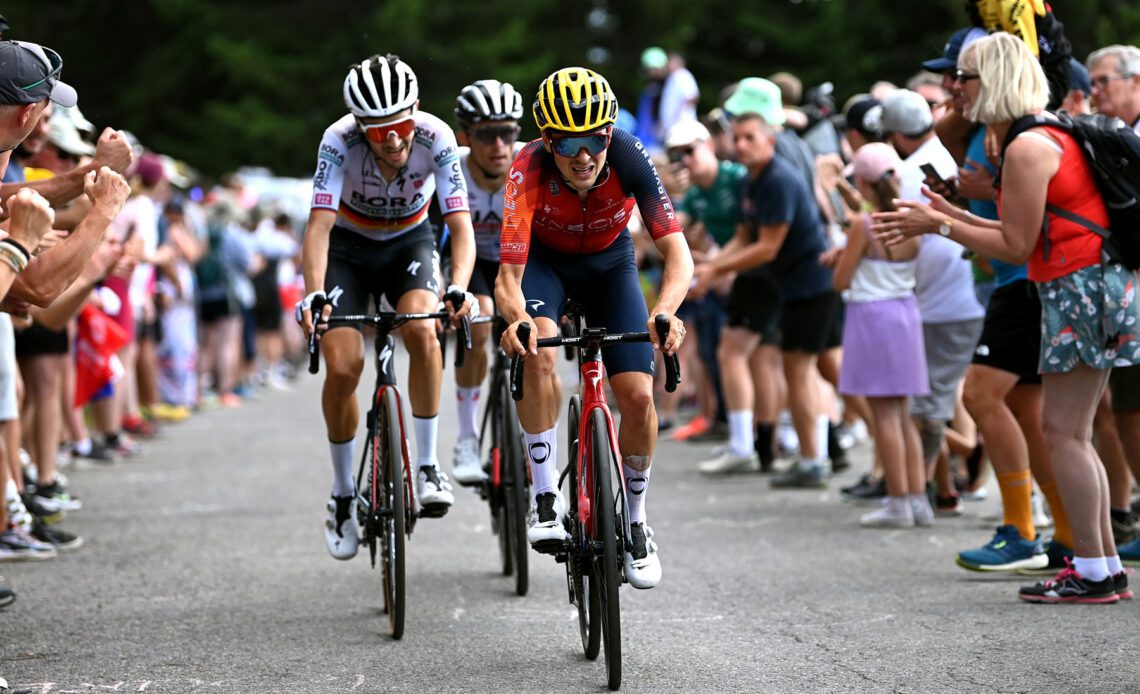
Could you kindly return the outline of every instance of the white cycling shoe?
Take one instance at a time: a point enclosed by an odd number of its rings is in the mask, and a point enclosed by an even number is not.
[[[444,515],[455,501],[446,475],[438,470],[435,465],[422,465],[418,468],[417,477],[417,507],[421,515],[432,517],[438,517]]]
[[[462,486],[476,486],[488,478],[483,469],[479,456],[479,442],[477,438],[467,438],[457,442],[454,448],[453,461],[453,478]]]
[[[528,516],[527,540],[536,551],[547,553],[561,549],[565,542],[569,540],[569,535],[564,526],[565,508],[561,495],[555,491],[538,494]]]
[[[334,558],[340,560],[347,560],[353,558],[358,552],[359,539],[355,516],[356,496],[330,497],[327,503],[326,508],[329,514],[324,527],[326,543],[329,554]]]
[[[625,576],[632,587],[639,589],[647,589],[655,587],[661,580],[662,571],[660,562],[658,557],[656,544],[653,540],[653,530],[643,523],[632,523],[630,529],[631,542],[625,553],[624,562]]]

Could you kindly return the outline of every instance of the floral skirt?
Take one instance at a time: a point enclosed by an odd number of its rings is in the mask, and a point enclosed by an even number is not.
[[[1042,374],[1069,372],[1082,363],[1099,370],[1140,364],[1140,308],[1136,303],[1136,274],[1119,264],[1097,265],[1083,268],[1054,280],[1038,283],[1042,307],[1042,338],[1039,369]]]

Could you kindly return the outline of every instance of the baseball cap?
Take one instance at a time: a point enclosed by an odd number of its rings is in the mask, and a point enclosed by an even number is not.
[[[724,109],[735,117],[747,113],[755,113],[759,115],[770,125],[783,125],[786,120],[782,104],[781,92],[778,86],[769,80],[757,77],[750,77],[741,80],[734,92],[724,103]]]
[[[977,27],[967,27],[954,32],[945,44],[942,57],[924,61],[922,64],[924,68],[933,72],[941,73],[956,67],[959,54],[964,48],[975,40],[985,37],[987,33],[984,29]]]
[[[641,64],[643,68],[649,70],[666,68],[668,57],[665,51],[659,47],[649,47],[644,50],[641,55]]]
[[[1092,87],[1088,70],[1082,63],[1073,58],[1070,58],[1069,67],[1069,77],[1070,89],[1078,89],[1082,91],[1086,97],[1090,95]]]
[[[883,135],[882,118],[882,103],[877,99],[867,96],[850,105],[845,114],[845,124],[848,129],[855,130],[872,139],[881,139]]]
[[[161,158],[156,154],[150,153],[146,153],[139,158],[136,168],[136,173],[145,185],[149,187],[153,186],[165,178],[165,169]]]
[[[25,104],[36,103],[48,98],[62,106],[74,106],[77,101],[76,90],[58,79],[63,65],[62,58],[54,51],[37,44],[19,41],[6,40],[0,42],[0,104]]]
[[[881,122],[883,131],[889,133],[896,133],[912,137],[922,135],[929,131],[933,125],[933,118],[930,107],[925,98],[915,92],[908,90],[896,90],[883,101]]]
[[[683,147],[698,141],[711,141],[711,136],[707,128],[698,121],[689,120],[680,122],[671,127],[664,143],[666,148]]]
[[[49,137],[50,143],[65,153],[76,156],[89,156],[95,154],[95,147],[84,140],[75,126],[70,116],[61,112],[53,112],[50,122]]]
[[[888,172],[893,170],[897,171],[901,161],[894,147],[884,143],[870,143],[861,147],[856,151],[852,162],[854,175],[863,180],[872,183],[881,179]]]

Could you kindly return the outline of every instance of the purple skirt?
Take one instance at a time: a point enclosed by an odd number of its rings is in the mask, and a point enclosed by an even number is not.
[[[921,317],[916,299],[911,297],[864,302],[849,302],[846,306],[843,340],[843,357],[840,375],[839,389],[842,394],[872,397],[892,397],[925,395],[929,393],[929,386]]]

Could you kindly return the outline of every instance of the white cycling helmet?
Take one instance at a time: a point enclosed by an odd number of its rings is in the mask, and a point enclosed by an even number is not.
[[[363,118],[385,117],[412,107],[418,99],[418,81],[412,69],[395,55],[389,54],[385,56],[374,55],[358,64],[352,66],[344,82],[343,93],[346,106],[355,116]]]
[[[495,80],[487,79],[477,81],[463,88],[456,101],[454,112],[459,122],[465,126],[485,121],[518,120],[522,118],[523,112],[522,96],[511,84]]]

